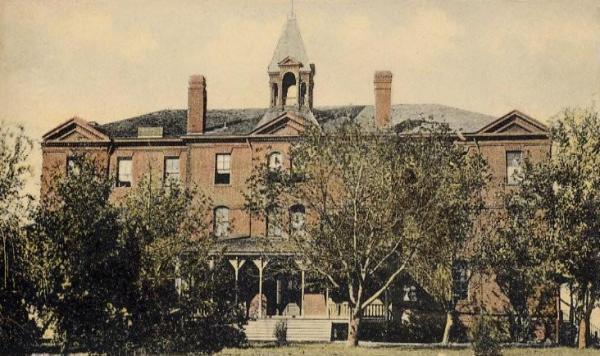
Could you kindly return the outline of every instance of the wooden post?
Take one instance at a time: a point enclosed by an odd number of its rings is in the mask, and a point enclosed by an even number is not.
[[[304,305],[305,285],[305,274],[306,266],[302,260],[295,260],[295,262],[300,270],[301,270],[301,303],[300,314],[303,318],[305,313],[304,310]]]
[[[301,272],[301,310],[300,312],[302,317],[306,316],[305,315],[304,307],[305,307],[304,299],[305,291],[305,272],[303,269]]]
[[[259,271],[259,317],[261,320],[263,316],[262,313],[262,300],[263,275],[263,271],[266,266],[267,266],[268,262],[268,260],[263,260],[262,258],[258,260],[253,260],[254,264],[255,264]]]
[[[238,305],[239,301],[239,294],[238,285],[239,271],[242,267],[246,261],[244,260],[240,260],[237,258],[233,259],[230,259],[229,262],[232,266],[234,268],[235,278],[235,302],[236,306]]]

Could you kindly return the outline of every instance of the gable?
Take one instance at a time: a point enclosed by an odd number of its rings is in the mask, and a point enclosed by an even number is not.
[[[539,133],[547,134],[549,130],[545,125],[529,116],[516,110],[513,110],[507,114],[493,121],[479,130],[476,134],[504,134],[509,135],[514,134],[518,135],[529,134],[541,134]]]
[[[50,141],[57,142],[87,142],[92,141],[107,142],[110,140],[108,136],[97,129],[86,121],[77,117],[74,117],[61,124],[44,135],[43,138],[44,142]]]
[[[305,125],[304,119],[288,113],[285,113],[280,116],[268,122],[261,126],[256,128],[250,135],[271,135],[292,136],[296,136],[300,134],[304,129]]]
[[[297,60],[293,57],[288,56],[278,63],[279,66],[291,66],[302,65],[302,63]]]

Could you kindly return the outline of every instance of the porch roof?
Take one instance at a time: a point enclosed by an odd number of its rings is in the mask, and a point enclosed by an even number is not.
[[[261,236],[242,236],[240,237],[235,237],[218,240],[213,248],[214,253],[221,252],[229,256],[256,256],[260,255],[283,256],[294,255],[294,250],[292,244],[287,238],[269,238]]]

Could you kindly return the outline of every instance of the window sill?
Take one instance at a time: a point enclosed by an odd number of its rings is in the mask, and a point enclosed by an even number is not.
[[[214,186],[217,187],[231,187],[232,185],[231,183],[227,184],[215,183]]]

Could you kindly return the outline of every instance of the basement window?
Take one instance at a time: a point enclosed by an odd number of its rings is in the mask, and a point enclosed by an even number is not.
[[[132,157],[122,157],[118,159],[117,185],[117,187],[130,187],[132,182]]]
[[[216,159],[215,183],[216,184],[230,184],[230,177],[231,173],[230,164],[230,158],[231,158],[230,154],[216,154]]]

